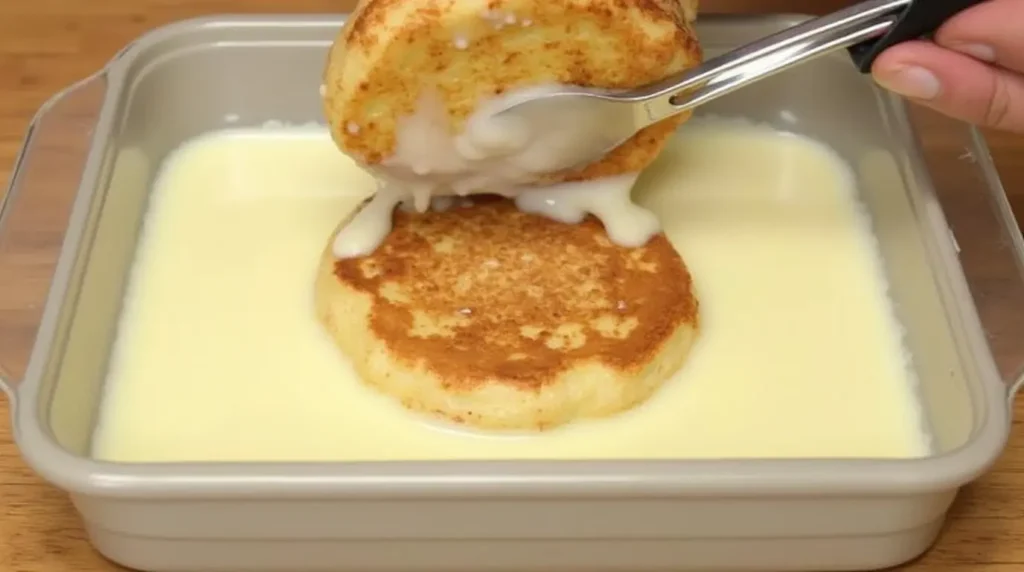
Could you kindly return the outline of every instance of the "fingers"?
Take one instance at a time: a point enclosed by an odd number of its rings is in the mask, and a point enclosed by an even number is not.
[[[982,61],[993,62],[1002,67],[1019,72],[1024,72],[1024,0],[989,0],[957,15],[945,24],[935,35],[936,43],[944,47],[964,53]]]
[[[1024,132],[1024,74],[989,65],[973,57],[921,40],[898,45],[887,50],[876,59],[872,70],[875,80],[884,87],[948,115],[974,124],[1012,131]],[[960,36],[959,24],[953,20],[943,32],[955,38],[971,39],[972,35]],[[1003,55],[1006,49],[996,48],[997,57],[1011,60],[1024,57],[1024,53]],[[991,5],[1010,0],[992,0]]]
[[[936,33],[935,44],[924,42],[910,42],[890,48],[875,61],[872,72],[877,82],[884,87],[946,114],[972,123],[1011,131],[1024,132],[1024,0],[988,0],[954,17]]]

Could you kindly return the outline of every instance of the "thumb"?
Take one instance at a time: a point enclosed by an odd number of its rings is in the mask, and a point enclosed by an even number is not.
[[[881,86],[952,117],[978,125],[1011,131],[1024,132],[1024,77],[1011,71],[989,65],[963,54],[945,49],[929,42],[915,41],[894,46],[879,56],[873,65],[872,74]]]

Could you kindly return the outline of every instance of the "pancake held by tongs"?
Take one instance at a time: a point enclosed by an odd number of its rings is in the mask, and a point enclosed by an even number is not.
[[[519,88],[547,84],[575,85],[602,88],[631,88],[649,84],[699,64],[702,55],[692,24],[696,10],[696,0],[557,0],[361,0],[330,51],[324,78],[324,111],[334,140],[344,152],[367,166],[376,166],[394,154],[399,120],[410,116],[423,101],[436,98],[447,114],[448,124],[439,127],[454,135],[461,131],[468,117],[484,102]],[[585,180],[640,171],[655,159],[669,137],[689,114],[678,114],[640,130],[606,156],[586,166],[543,178],[547,182]]]

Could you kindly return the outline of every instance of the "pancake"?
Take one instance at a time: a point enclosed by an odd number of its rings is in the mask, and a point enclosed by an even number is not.
[[[554,83],[606,88],[640,87],[699,64],[702,54],[691,24],[696,14],[696,0],[360,0],[331,49],[324,74],[324,110],[333,138],[341,150],[364,165],[375,166],[394,154],[396,143],[396,125],[426,101],[438,97],[454,134],[460,133],[466,120],[483,101],[516,88]],[[598,161],[584,167],[540,177],[539,182],[579,181],[640,171],[654,160],[676,128],[689,117],[688,113],[664,120],[643,130]]]
[[[577,420],[610,416],[643,403],[682,366],[698,331],[698,303],[684,262],[665,236],[659,233],[643,247],[628,249],[610,243],[601,224],[591,216],[579,224],[566,224],[519,211],[510,200],[485,195],[461,200],[444,212],[413,213],[399,208],[394,214],[394,229],[372,255],[337,260],[329,246],[324,250],[316,282],[316,314],[343,353],[351,360],[364,382],[400,401],[407,408],[475,428],[531,431],[548,429]]]

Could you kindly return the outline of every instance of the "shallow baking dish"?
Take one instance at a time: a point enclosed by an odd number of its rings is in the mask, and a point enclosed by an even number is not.
[[[3,278],[3,359],[16,439],[27,462],[47,480],[69,492],[97,549],[126,566],[150,570],[347,570],[364,572],[400,570],[587,570],[847,570],[886,567],[913,558],[934,542],[957,490],[988,468],[1001,452],[1009,431],[1008,402],[1016,391],[1024,333],[1021,237],[983,141],[975,129],[907,106],[875,88],[842,54],[826,57],[710,104],[700,112],[745,117],[826,142],[852,164],[878,236],[899,316],[905,326],[933,442],[933,455],[913,460],[842,459],[519,462],[392,462],[186,464],[113,464],[90,460],[89,444],[125,282],[155,169],[168,152],[194,135],[230,126],[321,121],[318,85],[326,50],[343,20],[337,17],[263,17],[195,19],[155,30],[126,47],[103,71],[56,96],[40,110],[28,134],[0,220],[0,274]],[[801,21],[803,17],[704,17],[698,29],[709,54],[717,53]]]

